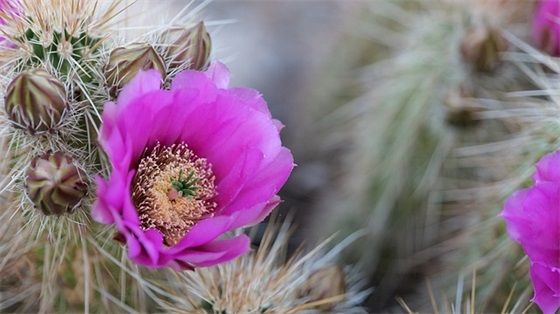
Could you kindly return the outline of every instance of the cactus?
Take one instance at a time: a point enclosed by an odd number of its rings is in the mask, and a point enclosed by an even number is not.
[[[141,271],[147,276],[155,276],[156,271],[142,270],[129,262],[118,241],[113,241],[114,233],[92,221],[90,209],[95,199],[95,176],[107,174],[111,169],[102,151],[98,148],[97,140],[103,107],[134,72],[146,67],[146,62],[133,69],[128,77],[122,75],[132,66],[122,67],[122,59],[114,60],[125,48],[118,48],[125,39],[126,33],[114,31],[115,24],[129,8],[121,1],[84,1],[33,0],[15,2],[0,6],[3,40],[0,49],[0,74],[2,78],[0,88],[4,101],[0,115],[0,138],[2,142],[0,189],[2,204],[0,215],[5,223],[0,228],[0,266],[3,275],[0,281],[0,311],[39,311],[43,312],[72,311],[116,312],[124,308],[147,312],[153,306],[143,289]],[[163,60],[152,46],[160,50],[163,43],[147,34],[131,42],[141,42],[147,57],[166,75],[171,60]],[[195,23],[179,16],[174,27],[189,27]],[[154,32],[166,32],[171,25],[158,25]]]
[[[130,8],[124,0],[102,1],[29,0],[0,3],[0,20],[2,27],[0,45],[0,88],[4,101],[0,111],[0,200],[0,216],[5,223],[0,228],[0,311],[65,312],[155,312],[164,309],[177,311],[212,310],[238,312],[238,304],[230,308],[222,307],[225,298],[255,286],[261,287],[274,296],[261,302],[253,302],[249,298],[259,299],[261,291],[251,291],[247,299],[233,302],[242,302],[241,307],[261,311],[319,309],[364,312],[360,304],[368,294],[359,280],[359,273],[350,267],[333,266],[339,251],[321,252],[324,244],[307,254],[294,254],[292,258],[285,257],[288,236],[287,227],[271,229],[256,253],[226,265],[189,272],[141,267],[132,262],[123,246],[123,234],[94,222],[91,212],[100,178],[108,175],[112,168],[105,154],[97,144],[104,106],[117,98],[123,87],[141,70],[154,69],[161,73],[163,88],[167,88],[175,75],[184,69],[203,70],[208,64],[211,52],[211,38],[203,22],[192,22],[192,14],[182,10],[169,24],[155,25],[145,34],[135,36],[122,32],[116,23]],[[186,171],[168,181],[178,195],[169,195],[169,201],[206,193],[204,184],[214,180],[210,167],[205,170],[206,179],[200,177],[199,168],[196,176]],[[223,275],[216,282],[231,289],[211,297],[199,298],[207,291],[204,285],[193,287],[192,282],[216,273]],[[332,278],[339,282],[335,290],[326,286]],[[251,103],[251,110],[262,111],[261,103]],[[263,204],[269,211],[278,201],[275,197],[274,202]],[[243,286],[234,277],[245,274]],[[277,293],[267,280],[271,280],[282,293]],[[253,97],[251,91],[238,97]],[[250,184],[260,184],[260,178]]]

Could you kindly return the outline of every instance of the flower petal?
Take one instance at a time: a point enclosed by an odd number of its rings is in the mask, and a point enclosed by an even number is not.
[[[185,259],[191,264],[197,267],[204,267],[231,261],[233,259],[250,251],[250,240],[248,236],[244,235],[241,235],[234,238],[214,241],[198,247],[194,250],[188,250],[183,252],[185,255]]]
[[[189,232],[182,241],[173,247],[168,249],[168,253],[177,253],[189,248],[196,247],[211,242],[227,231],[234,222],[233,218],[229,216],[217,216],[201,220],[193,226]]]
[[[507,200],[504,206],[504,210],[501,215],[507,221],[507,230],[510,237],[522,245],[527,255],[534,261],[542,262],[553,265],[560,264],[560,247],[557,240],[560,239],[560,230],[559,226],[560,218],[560,211],[558,210],[560,202],[560,183],[546,182],[540,182],[530,189],[518,191]]]
[[[507,222],[507,233],[515,241],[519,242],[531,261],[530,273],[535,293],[534,302],[538,304],[544,313],[555,313],[560,306],[560,174],[558,170],[560,166],[560,154],[556,153],[545,156],[537,164],[537,172],[534,176],[535,183],[533,187],[515,192],[504,204],[504,209],[500,215]]]
[[[113,224],[114,220],[113,216],[114,212],[109,207],[108,203],[105,198],[99,198],[92,207],[92,218],[96,221],[105,224]],[[107,194],[109,190],[108,185],[102,178],[98,177],[96,179],[97,189],[97,193],[103,194]]]
[[[274,196],[272,199],[265,203],[262,203],[242,211],[239,211],[233,214],[232,215],[235,221],[228,229],[233,230],[245,226],[251,226],[260,222],[269,215],[271,211],[279,205],[281,201],[279,196]]]
[[[293,157],[288,149],[283,148],[273,161],[272,161],[262,169],[252,178],[246,183],[243,189],[236,197],[234,201],[223,210],[222,214],[230,214],[248,207],[248,204],[258,204],[267,201],[275,195],[283,184],[286,182],[294,166]]]
[[[271,114],[266,102],[263,98],[261,94],[257,91],[253,89],[245,88],[232,88],[228,90],[229,94],[242,101],[246,104],[245,105],[260,112],[264,114],[268,117],[271,117]]]
[[[557,166],[560,165],[560,150],[551,154],[546,155],[535,165],[537,172],[533,176],[534,181],[541,181],[560,182],[560,167]]]
[[[141,71],[120,91],[117,103],[119,107],[124,107],[130,104],[141,95],[154,91],[159,90],[161,86],[162,79],[161,78],[161,73],[157,70],[151,69],[146,71]]]
[[[228,68],[222,63],[218,61],[213,61],[205,73],[205,75],[211,79],[218,88],[223,89],[227,89],[229,85],[230,77]]]
[[[531,278],[534,288],[535,294],[533,301],[538,304],[544,314],[554,314],[560,307],[560,270],[557,268],[551,268],[539,263],[532,263],[530,270]]]

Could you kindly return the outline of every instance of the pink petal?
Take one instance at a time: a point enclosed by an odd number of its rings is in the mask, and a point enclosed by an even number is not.
[[[260,169],[257,175],[249,180],[245,185],[243,189],[237,196],[235,200],[223,210],[222,214],[231,214],[237,211],[247,208],[248,204],[258,204],[267,201],[274,196],[287,180],[294,166],[293,157],[288,149],[282,148],[280,152],[273,161],[270,162],[264,169]]]
[[[114,224],[113,211],[109,206],[108,203],[104,198],[98,198],[92,208],[92,212],[91,210],[92,218],[96,221],[105,224]],[[98,193],[103,194],[108,194],[108,186],[105,181],[100,177],[96,177],[96,181],[97,189]]]
[[[203,73],[197,71],[191,70],[186,70],[181,72],[176,75],[172,82],[171,90],[174,91],[185,89],[190,89],[198,91],[201,97],[205,97],[203,102],[213,102],[212,96],[215,96],[217,93],[217,88],[210,78]]]
[[[230,226],[229,230],[234,230],[246,226],[251,226],[256,224],[262,221],[269,215],[271,211],[279,205],[281,201],[279,196],[274,196],[272,199],[265,203],[262,203],[252,207],[237,212],[232,215],[236,221]]]
[[[183,89],[167,95],[163,100],[156,97],[153,101],[166,102],[157,111],[152,112],[153,120],[151,128],[148,129],[149,133],[149,145],[154,145],[157,141],[167,146],[178,143],[184,142],[191,146],[189,140],[185,138],[184,129],[187,126],[197,122],[198,117],[192,112],[201,105],[200,94],[197,90],[191,89]],[[184,121],[190,121],[186,124]],[[199,126],[204,128],[204,125]]]
[[[235,158],[247,148],[260,150],[263,157],[274,158],[280,148],[280,141],[277,129],[265,115],[248,107],[239,106],[232,100],[219,96],[221,106],[216,104],[205,106],[200,106],[192,112],[192,116],[197,117],[191,123],[185,126],[182,139],[200,156],[206,158],[213,164],[213,168],[218,180],[227,174],[234,163],[239,161]],[[250,120],[252,123],[243,123]]]
[[[149,92],[159,90],[161,86],[161,73],[155,69],[151,69],[143,72],[142,69],[120,92],[118,98],[118,106],[122,108],[128,105],[140,96]]]
[[[250,240],[248,236],[244,235],[241,235],[234,238],[214,241],[198,247],[196,250],[185,252],[187,260],[195,266],[200,267],[204,267],[227,262],[244,254],[250,251]]]
[[[271,117],[271,114],[266,102],[263,98],[261,94],[257,91],[253,89],[245,88],[232,88],[228,90],[228,94],[229,94],[240,100],[244,102],[245,105],[260,112],[264,114],[268,117]]]
[[[158,262],[160,258],[160,249],[163,245],[163,236],[156,229],[151,229],[144,231],[140,229],[138,225],[125,221],[124,221],[122,226],[126,229],[118,230],[123,234],[124,234],[127,240],[127,245],[129,248],[129,254],[130,258],[143,265],[150,266],[155,266],[159,264]]]
[[[230,77],[228,68],[222,63],[218,61],[213,61],[205,73],[205,75],[213,81],[218,88],[223,89],[227,89],[229,85]]]
[[[559,226],[560,218],[560,211],[557,210],[560,203],[560,183],[544,182],[540,182],[530,189],[519,191],[507,200],[504,206],[504,210],[501,215],[507,221],[507,231],[510,237],[522,245],[527,255],[534,261],[543,262],[551,264],[560,264],[560,247],[557,240],[560,239],[560,230]]]
[[[186,236],[176,246],[167,249],[170,254],[176,254],[186,249],[196,247],[205,244],[214,240],[223,234],[229,229],[233,222],[233,218],[228,216],[217,216],[202,220],[195,224]]]
[[[103,120],[100,137],[100,143],[106,142],[108,134],[111,134],[113,129],[117,126],[117,122],[119,110],[118,106],[113,102],[106,102],[103,107],[102,122]]]
[[[546,155],[536,164],[537,172],[533,176],[534,181],[545,181],[560,182],[560,151],[556,151],[556,152]]]
[[[558,268],[551,268],[538,263],[531,263],[530,272],[535,294],[533,301],[538,304],[544,314],[554,314],[560,307],[560,272]]]
[[[260,151],[248,148],[245,151],[238,154],[236,160],[231,160],[231,164],[228,173],[222,173],[216,187],[218,194],[215,201],[222,207],[224,207],[231,203],[243,188],[249,177],[251,175],[256,171],[263,157]],[[223,213],[225,211],[221,209],[219,213]],[[225,161],[223,164],[227,164]]]
[[[557,0],[539,0],[535,12],[536,12],[533,21],[533,27],[532,34],[533,40],[537,47],[553,56],[560,56],[560,24],[558,21],[560,18],[560,2]]]

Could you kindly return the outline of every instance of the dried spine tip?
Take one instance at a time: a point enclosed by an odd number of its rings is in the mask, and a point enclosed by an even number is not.
[[[154,49],[151,45],[144,43],[134,43],[132,44],[114,49],[110,54],[108,62],[104,68],[104,74],[112,96],[116,97],[123,86],[127,83],[141,70],[156,69],[162,74],[162,79],[166,74],[166,69],[165,64],[162,58]]]
[[[171,246],[177,244],[198,221],[207,217],[211,217],[217,205],[213,200],[216,194],[214,182],[215,179],[210,164],[207,163],[206,159],[197,157],[185,143],[168,146],[157,145],[150,151],[146,151],[141,158],[137,171],[132,184],[132,197],[140,218],[141,225],[144,230],[155,228],[164,236],[165,244]]]
[[[34,158],[26,173],[25,187],[30,200],[46,215],[61,215],[65,213],[70,213],[80,202],[87,193],[88,187],[88,181],[84,171],[75,165],[72,158],[61,152],[49,153]]]
[[[170,67],[177,68],[186,68],[196,70],[204,70],[207,66],[211,50],[211,38],[203,22],[199,22],[197,25],[191,28],[177,27],[172,27],[163,34],[163,40],[168,46],[164,51],[165,56],[170,60]]]
[[[10,120],[13,121],[16,127],[28,130],[32,134],[39,134],[51,131],[61,122],[64,113],[68,105],[66,97],[66,91],[63,83],[43,69],[36,69],[20,73],[8,86],[5,98],[5,110]]]

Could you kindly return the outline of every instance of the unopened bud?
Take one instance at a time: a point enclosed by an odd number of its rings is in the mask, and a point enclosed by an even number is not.
[[[35,157],[27,171],[25,185],[27,194],[36,207],[46,215],[61,215],[65,213],[70,213],[80,202],[82,198],[86,195],[88,188],[88,181],[84,172],[73,163],[73,159],[61,152],[57,152]]]
[[[345,274],[343,268],[339,265],[327,265],[312,273],[307,280],[305,294],[309,297],[311,302],[319,302],[323,300],[332,299],[332,301],[323,304],[319,306],[320,309],[328,311],[332,309],[338,302],[342,301],[346,292],[346,287]]]
[[[42,69],[36,69],[20,73],[8,86],[5,98],[5,108],[9,119],[13,121],[16,127],[26,129],[32,134],[38,134],[53,130],[60,122],[65,111],[68,106],[65,87],[59,80],[52,76],[46,71]]]
[[[203,70],[207,65],[211,50],[211,39],[210,35],[206,29],[202,21],[192,28],[171,28],[163,34],[163,39],[169,46],[165,50],[165,55],[170,61],[170,66],[176,68],[183,68],[197,70]]]
[[[154,49],[151,45],[144,43],[134,43],[124,47],[120,47],[113,50],[110,54],[108,62],[104,68],[105,77],[110,90],[111,96],[116,97],[121,88],[126,84],[141,70],[156,69],[162,74],[162,79],[166,74],[166,69],[165,64],[162,58]]]
[[[497,66],[499,62],[500,52],[507,50],[507,43],[498,30],[494,28],[483,26],[469,28],[461,42],[460,50],[464,61],[468,62],[477,72],[492,72]]]

